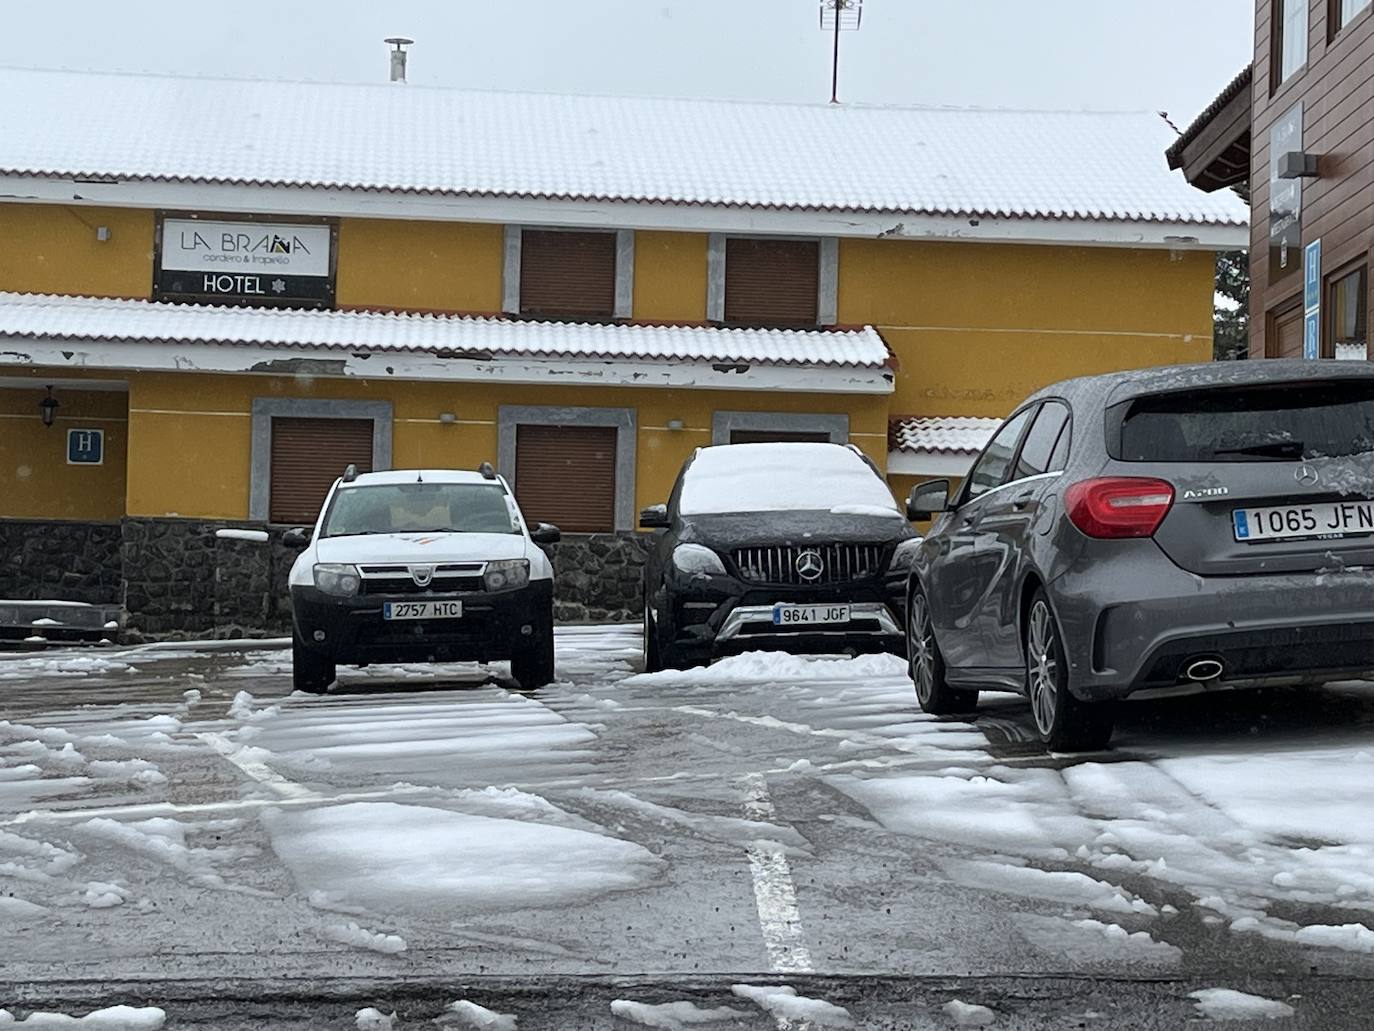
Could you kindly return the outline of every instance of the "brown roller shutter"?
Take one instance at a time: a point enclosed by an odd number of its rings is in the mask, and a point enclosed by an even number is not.
[[[820,245],[817,241],[727,239],[726,247],[725,322],[750,325],[815,326],[818,320],[818,307]]]
[[[730,440],[731,444],[786,442],[814,442],[827,443],[831,442],[830,434],[825,431],[808,432],[800,431],[736,430],[732,430]]]
[[[551,523],[568,533],[612,532],[614,528],[615,482],[617,430],[612,427],[522,425],[517,428],[515,494],[528,524]]]
[[[576,232],[524,230],[522,234],[520,265],[520,312],[528,315],[610,317],[614,315],[616,274],[616,234],[605,232]]]
[[[271,467],[269,505],[269,520],[275,523],[310,524],[314,522],[330,487],[349,464],[356,465],[359,472],[372,472],[374,421],[325,418],[275,418],[271,419]]]

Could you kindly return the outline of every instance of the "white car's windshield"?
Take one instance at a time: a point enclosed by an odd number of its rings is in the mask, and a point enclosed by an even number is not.
[[[326,537],[403,532],[519,533],[519,524],[507,492],[499,484],[449,483],[405,483],[349,486],[341,487],[334,497],[324,520],[321,536]]]

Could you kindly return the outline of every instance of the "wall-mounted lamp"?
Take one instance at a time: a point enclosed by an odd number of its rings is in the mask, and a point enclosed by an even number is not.
[[[447,412],[441,412],[438,417],[440,423],[446,425],[451,425],[457,423],[457,417],[455,413],[445,411]]]
[[[685,426],[683,419],[674,418],[667,421],[666,425],[668,430],[679,431],[684,430]]]
[[[1301,151],[1283,153],[1278,160],[1278,179],[1288,179],[1319,178],[1319,159],[1318,155]]]
[[[53,389],[50,385],[46,387],[47,395],[39,403],[42,421],[46,427],[50,427],[54,424],[57,410],[61,405],[53,396]]]
[[[111,236],[111,229],[107,226],[101,225],[96,228],[96,237],[99,242],[106,242],[110,240]]]

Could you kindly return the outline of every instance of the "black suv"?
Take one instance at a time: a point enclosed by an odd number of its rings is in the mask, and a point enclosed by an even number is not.
[[[645,569],[644,667],[650,671],[704,664],[717,656],[751,650],[783,650],[800,653],[889,652],[904,656],[904,584],[918,540],[872,461],[851,445],[791,442],[725,445],[698,449],[681,470],[669,502],[642,511],[640,526],[659,530]]]

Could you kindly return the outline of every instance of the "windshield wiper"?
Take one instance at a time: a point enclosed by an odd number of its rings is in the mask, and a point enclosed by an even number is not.
[[[1305,444],[1300,441],[1279,441],[1274,442],[1255,444],[1234,448],[1225,448],[1213,449],[1212,453],[1216,455],[1250,455],[1262,457],[1287,458],[1299,459],[1303,457],[1305,450]]]

